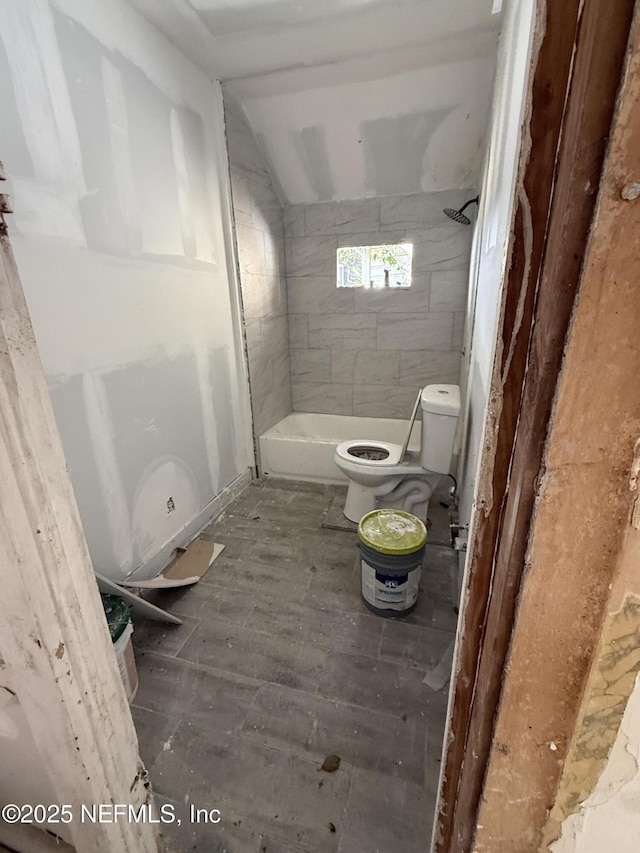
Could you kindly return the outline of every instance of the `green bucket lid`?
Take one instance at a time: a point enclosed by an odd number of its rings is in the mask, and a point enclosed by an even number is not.
[[[408,512],[397,509],[380,509],[368,513],[362,517],[358,527],[358,536],[365,545],[381,553],[392,555],[405,555],[413,553],[419,550],[425,545],[427,538],[427,531],[425,525],[420,519]]]
[[[124,600],[119,596],[102,594],[101,597],[111,636],[112,642],[116,643],[123,633],[127,626],[130,620],[130,611],[128,606]]]

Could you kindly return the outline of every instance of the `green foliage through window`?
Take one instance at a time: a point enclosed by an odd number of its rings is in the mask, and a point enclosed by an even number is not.
[[[375,246],[346,247],[337,249],[337,287],[354,287],[377,288],[385,287],[404,288],[411,286],[412,251],[414,247],[409,243]]]

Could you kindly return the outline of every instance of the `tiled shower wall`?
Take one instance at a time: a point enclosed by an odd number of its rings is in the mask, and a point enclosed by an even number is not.
[[[437,193],[427,193],[285,207],[284,216],[293,410],[377,417],[409,417],[418,389],[429,383],[458,383],[463,327],[465,315],[472,228],[454,223],[443,214],[443,207],[459,207],[476,192],[456,190]],[[414,247],[411,289],[337,288],[336,283],[336,251],[341,246],[373,245],[410,241]]]
[[[259,435],[292,411],[282,207],[274,190],[268,167],[242,110],[232,97],[225,93],[225,116],[241,288],[248,355],[248,362],[255,435]]]

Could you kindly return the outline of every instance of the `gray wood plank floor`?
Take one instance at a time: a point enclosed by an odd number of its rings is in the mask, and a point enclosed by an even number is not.
[[[427,544],[418,608],[405,619],[385,619],[369,613],[361,602],[355,533],[321,527],[324,514],[344,490],[334,486],[267,480],[250,485],[202,535],[227,546],[200,583],[186,590],[153,593],[153,601],[185,619],[181,627],[141,620],[135,624],[134,645],[140,685],[133,709],[141,750],[159,804],[171,805],[181,822],[162,827],[168,850],[220,853],[422,853],[428,850],[439,770],[448,686],[436,693],[423,683],[425,672],[439,662],[454,637],[456,624],[456,554],[444,544]],[[446,513],[434,498],[431,511],[436,542],[446,542]],[[190,807],[221,810],[220,823],[190,823]],[[328,753],[342,757],[338,771],[329,774],[319,769]]]

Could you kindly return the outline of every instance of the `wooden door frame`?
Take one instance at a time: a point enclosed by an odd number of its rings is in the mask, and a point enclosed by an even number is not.
[[[520,172],[515,192],[516,214],[510,241],[510,263],[503,286],[503,301],[490,396],[494,410],[488,412],[485,434],[491,437],[493,465],[484,469],[494,500],[486,512],[474,510],[451,696],[440,800],[434,844],[435,853],[467,853],[471,848],[511,636],[544,447],[566,339],[594,213],[607,144],[622,74],[635,0],[614,0],[606,5],[596,0],[568,0],[562,3],[540,3],[531,72],[527,143],[522,144]]]
[[[79,851],[135,851],[153,853],[162,847],[157,825],[148,820],[140,823],[125,818],[97,823],[81,819],[83,806],[122,804],[146,815],[154,805],[145,770],[139,757],[137,738],[104,614],[21,284],[2,213],[9,209],[4,196],[0,195],[0,482],[3,486],[0,513],[0,585],[3,609],[0,625],[0,650],[10,683],[9,691],[16,695],[39,754],[42,770],[57,798],[56,805],[69,807],[67,813],[49,825],[53,833],[60,826],[63,834]]]

